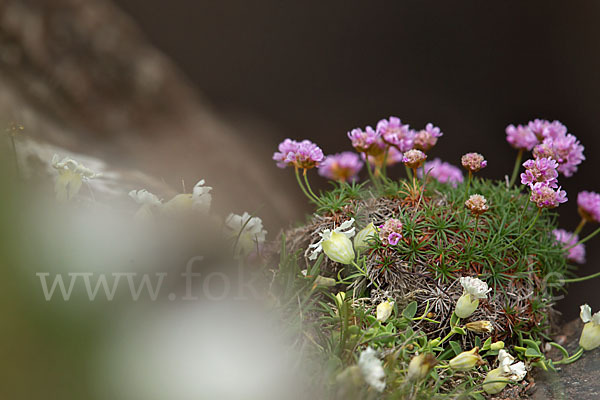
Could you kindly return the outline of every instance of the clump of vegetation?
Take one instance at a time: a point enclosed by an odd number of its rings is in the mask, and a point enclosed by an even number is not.
[[[279,269],[274,271],[273,288],[290,319],[301,318],[298,328],[324,367],[314,371],[332,398],[482,398],[507,390],[513,399],[526,392],[527,383],[522,381],[533,367],[555,370],[557,365],[573,362],[581,356],[583,348],[571,355],[549,337],[556,295],[565,290],[575,267],[571,263],[585,260],[584,243],[599,231],[578,240],[585,223],[600,221],[600,195],[583,191],[578,200],[582,222],[574,233],[559,230],[556,208],[568,198],[558,185],[558,175],[571,176],[583,159],[583,148],[561,123],[536,120],[525,126],[507,127],[507,141],[519,151],[511,179],[492,180],[476,177],[488,162],[478,153],[466,153],[460,161],[468,176],[464,178],[461,170],[438,159],[426,163],[427,153],[443,134],[430,123],[418,133],[394,117],[379,122],[376,128],[356,129],[347,134],[358,154],[348,152],[325,157],[320,148],[310,141],[284,140],[274,158],[280,167],[293,167],[299,186],[317,209],[304,225],[281,234]],[[333,180],[333,190],[317,194],[309,187],[308,170],[317,167],[321,175]],[[393,177],[386,169],[397,162],[406,165],[406,175],[402,178]],[[564,358],[552,361],[543,354],[546,346],[560,348]],[[525,161],[520,185],[515,186],[525,151],[533,151],[533,159]],[[355,177],[365,164],[370,181],[358,184]]]

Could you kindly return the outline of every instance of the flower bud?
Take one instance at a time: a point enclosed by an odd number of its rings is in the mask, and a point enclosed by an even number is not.
[[[367,226],[357,233],[354,239],[354,247],[357,252],[363,251],[369,247],[368,239],[372,236],[376,235],[377,233],[376,229],[372,222],[367,225]]]
[[[393,303],[392,303],[388,301],[384,301],[378,305],[376,310],[377,320],[382,323],[386,321],[390,316],[392,312],[393,308]]]
[[[472,350],[461,353],[449,361],[449,366],[454,370],[464,371],[469,370],[473,368],[477,365],[483,362],[482,358],[478,353],[479,348],[475,346]]]
[[[345,292],[339,292],[335,297],[335,301],[338,308],[339,309],[341,309],[343,305],[345,300],[346,294]]]
[[[503,341],[498,341],[496,342],[495,342],[490,345],[490,349],[493,350],[499,350],[503,349],[505,345]]]
[[[600,345],[600,326],[592,321],[590,321],[584,325],[580,339],[579,344],[583,349],[588,351],[594,349]]]
[[[505,377],[505,373],[502,367],[499,367],[488,372],[485,378],[482,386],[485,392],[489,394],[496,394],[500,392],[505,388],[509,381]]]
[[[436,365],[437,361],[432,354],[421,354],[412,358],[409,364],[407,376],[408,381],[418,381],[424,379],[428,374],[432,368]]]
[[[483,320],[481,321],[470,322],[466,324],[465,325],[466,329],[473,332],[482,334],[485,333],[490,333],[493,331],[493,327],[490,321]]]
[[[455,310],[455,314],[461,319],[468,318],[477,308],[479,304],[479,299],[472,296],[468,293],[465,293],[458,299]]]
[[[351,240],[345,235],[341,233],[333,231],[328,239],[323,241],[321,245],[324,252],[331,260],[343,264],[351,264],[355,257],[355,254]]]

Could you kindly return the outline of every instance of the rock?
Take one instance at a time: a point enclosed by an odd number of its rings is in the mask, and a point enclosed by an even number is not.
[[[536,400],[560,400],[565,399],[594,400],[600,398],[600,380],[598,380],[598,371],[600,371],[600,349],[584,352],[582,357],[574,363],[561,366],[559,373],[546,372],[537,370],[534,374],[536,389],[531,397]],[[580,334],[584,324],[578,319],[565,325],[559,337],[563,337],[564,342],[563,346],[572,354],[577,351]],[[552,359],[557,360],[561,358],[560,352],[553,349],[549,354]]]
[[[303,212],[297,191],[292,190],[293,178],[280,182],[285,175],[279,174],[270,158],[278,140],[265,134],[253,135],[259,130],[264,131],[264,126],[254,123],[234,124],[216,113],[166,57],[149,44],[132,21],[108,0],[63,0],[41,1],[7,0],[0,2],[0,126],[13,121],[25,126],[24,136],[43,145],[54,146],[67,152],[91,156],[103,161],[110,169],[123,175],[125,171],[143,171],[157,181],[164,181],[175,191],[181,191],[182,179],[189,188],[202,178],[215,188],[214,195],[221,213],[260,210],[261,216],[271,225],[282,225],[299,218]],[[122,189],[122,196],[130,189],[139,188],[144,182],[140,181]]]

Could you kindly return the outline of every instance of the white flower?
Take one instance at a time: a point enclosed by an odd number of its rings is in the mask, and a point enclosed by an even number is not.
[[[145,189],[140,190],[133,190],[129,192],[129,196],[137,203],[140,204],[140,207],[134,215],[134,219],[138,221],[144,221],[153,218],[153,209],[157,208],[162,206],[162,201],[155,195]]]
[[[383,368],[381,360],[377,356],[375,351],[370,347],[362,352],[359,357],[358,365],[365,381],[376,390],[382,393],[386,386],[385,377],[385,372]]]
[[[133,190],[129,192],[129,196],[137,203],[141,205],[159,206],[163,204],[160,199],[155,195],[145,189],[141,189],[139,190]]]
[[[253,217],[245,211],[243,215],[238,215],[231,213],[227,218],[225,222],[225,228],[230,239],[237,240],[237,245],[235,251],[236,255],[247,255],[254,251],[259,249],[264,242],[266,238],[267,231],[263,229],[262,220],[258,217]]]
[[[392,312],[393,308],[393,302],[387,301],[383,301],[377,306],[376,311],[376,317],[378,321],[384,323],[390,316]]]
[[[207,214],[211,206],[212,196],[210,193],[213,187],[203,186],[206,182],[204,180],[200,180],[194,187],[192,193],[185,193],[176,195],[163,206],[166,213],[173,213],[192,210],[199,211],[204,214]]]
[[[192,209],[197,210],[204,213],[208,213],[211,205],[212,200],[212,196],[210,193],[213,187],[204,186],[205,182],[204,180],[200,180],[193,188],[192,197]]]
[[[461,277],[460,282],[464,289],[464,293],[468,293],[473,297],[477,299],[482,299],[487,298],[487,293],[491,290],[485,282],[477,278],[469,277]]]
[[[322,245],[324,241],[331,239],[332,234],[333,232],[337,233],[342,234],[348,239],[352,238],[355,233],[355,227],[352,226],[354,222],[354,218],[349,219],[351,220],[346,221],[332,231],[330,229],[326,229],[319,233],[321,238],[319,242],[310,245],[306,252],[313,250],[308,258],[311,260],[315,260],[320,252],[323,250]]]
[[[52,159],[52,167],[56,169],[59,174],[56,178],[55,183],[55,190],[58,201],[64,201],[69,200],[75,196],[80,190],[83,180],[93,179],[100,176],[87,167],[68,157],[59,160],[59,156],[55,154]]]
[[[503,390],[510,381],[518,382],[524,379],[527,373],[526,365],[521,361],[514,363],[515,358],[502,348],[498,355],[499,367],[490,371],[484,380],[483,389],[489,394],[496,394]]]
[[[592,315],[591,309],[589,305],[585,304],[580,307],[580,316],[585,325],[582,332],[579,343],[584,350],[591,350],[599,346],[600,346],[600,311]]]
[[[491,290],[486,283],[477,278],[467,277],[461,277],[460,282],[463,287],[463,293],[456,303],[455,314],[460,318],[468,318],[477,308],[479,304],[479,299],[487,298],[487,293]]]

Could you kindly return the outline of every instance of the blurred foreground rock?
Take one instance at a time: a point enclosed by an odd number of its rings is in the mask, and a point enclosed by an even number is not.
[[[278,172],[270,159],[276,139],[269,140],[261,124],[243,121],[234,125],[216,114],[168,59],[148,43],[132,21],[107,0],[2,0],[0,4],[0,125],[14,121],[24,126],[27,139],[38,143],[40,148],[64,149],[66,153],[85,154],[103,161],[116,179],[124,175],[131,177],[142,171],[154,178],[155,186],[169,186],[172,192],[182,191],[181,182],[189,189],[202,177],[214,189],[215,205],[222,213],[258,210],[269,226],[286,224],[302,215],[288,189],[293,184],[292,179],[278,183]],[[120,195],[125,195],[128,190],[143,187],[150,179],[124,179]]]

